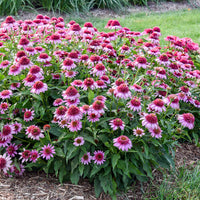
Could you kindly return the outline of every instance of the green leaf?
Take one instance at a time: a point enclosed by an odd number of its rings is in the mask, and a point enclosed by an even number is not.
[[[112,156],[111,160],[113,170],[117,164],[119,159],[120,159],[120,155],[119,154],[114,154],[116,155]]]
[[[73,173],[75,169],[76,169],[80,162],[79,163],[79,159],[77,155],[71,162],[71,173]]]
[[[82,164],[80,164],[79,167],[80,176],[84,175],[83,174],[84,169],[84,165]]]
[[[64,158],[65,156],[65,155],[62,149],[60,148],[55,148],[56,154],[58,156]]]
[[[100,184],[100,182],[98,178],[96,178],[95,177],[94,182],[95,196],[98,198],[103,191],[103,189]]]
[[[88,101],[90,105],[91,103],[94,98],[94,92],[91,90],[89,90],[88,95]]]
[[[62,183],[65,175],[67,174],[65,167],[65,164],[59,171],[59,179],[60,183]]]
[[[78,169],[76,170],[72,173],[70,175],[70,179],[72,183],[77,185],[79,181],[80,177]]]
[[[86,141],[87,141],[95,145],[95,146],[98,145],[94,142],[94,138],[90,136],[86,135],[84,135],[85,142]]]
[[[95,165],[92,170],[90,176],[91,177],[99,172],[102,168],[102,166],[99,166]]]
[[[54,169],[56,174],[56,178],[58,174],[58,171],[62,165],[62,162],[60,160],[56,160],[54,163]]]
[[[195,141],[195,145],[198,145],[199,143],[199,138],[198,134],[197,134],[193,132],[192,134]]]
[[[153,179],[152,173],[152,169],[150,165],[150,162],[145,161],[147,162],[143,163],[143,167],[144,171],[146,171],[148,176],[152,179]]]
[[[75,152],[77,148],[76,146],[71,146],[70,148],[69,146],[69,151],[67,153],[66,160],[66,164],[68,161],[72,156],[73,152]]]
[[[51,129],[49,131],[50,133],[58,137],[61,135],[62,135],[63,132],[61,131],[59,127],[55,127],[52,125],[51,124]]]

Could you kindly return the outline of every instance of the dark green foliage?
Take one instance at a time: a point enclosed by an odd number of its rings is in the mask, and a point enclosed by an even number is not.
[[[38,0],[0,0],[0,15],[15,15],[21,10],[25,8],[38,9],[43,9],[49,11],[57,12],[62,13],[66,12],[69,13],[75,13],[80,14],[78,13],[82,12],[86,13],[93,9],[97,8],[108,9],[116,11],[122,10],[122,9],[131,5],[148,6],[149,0],[90,0]],[[162,2],[159,0],[154,0],[152,1],[157,3]]]

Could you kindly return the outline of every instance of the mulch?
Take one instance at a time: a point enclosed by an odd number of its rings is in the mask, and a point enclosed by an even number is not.
[[[0,199],[3,200],[66,200],[97,200],[94,191],[94,187],[90,184],[88,180],[83,180],[79,182],[79,185],[75,185],[68,183],[60,184],[57,178],[54,176],[49,175],[48,178],[43,172],[26,172],[23,177],[13,178],[8,178],[0,174]],[[134,187],[125,194],[118,196],[117,200],[142,200],[144,197],[144,193],[148,197],[148,193],[152,196],[155,190],[156,190],[156,186],[160,184],[163,180],[162,174],[159,170],[154,170],[154,180],[150,182],[145,183],[142,185],[138,182],[136,182]],[[200,159],[200,148],[195,146],[194,144],[186,143],[182,143],[176,149],[176,153],[175,160],[177,169],[182,166],[194,166]],[[108,195],[102,194],[98,200],[109,200],[111,199]]]

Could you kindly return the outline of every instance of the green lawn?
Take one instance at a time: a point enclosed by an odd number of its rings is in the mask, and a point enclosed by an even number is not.
[[[162,34],[162,38],[161,39],[163,44],[163,42],[164,38],[168,35],[175,35],[182,38],[183,37],[188,37],[192,38],[194,42],[196,42],[200,44],[200,9],[193,9],[193,10],[169,11],[171,12],[161,13],[139,13],[131,14],[117,18],[121,24],[121,25],[129,28],[133,31],[142,31],[147,28],[151,28],[155,26],[159,26],[161,29]],[[88,21],[92,22],[95,27],[100,31],[109,31],[105,29],[104,28],[104,27],[110,18],[106,17],[104,18],[100,17],[98,18],[94,17],[78,18],[74,17],[70,19],[66,19],[67,21],[72,19],[79,23],[81,25],[82,25],[87,21]]]

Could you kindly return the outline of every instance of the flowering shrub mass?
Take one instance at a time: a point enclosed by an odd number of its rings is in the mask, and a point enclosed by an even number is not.
[[[50,18],[46,16],[38,15],[35,20],[15,21],[12,17],[8,17],[1,25],[0,32],[0,123],[0,168],[8,177],[22,175],[25,169],[32,170],[43,170],[47,173],[55,173],[61,182],[69,180],[76,185],[81,177],[87,178],[93,182],[97,196],[103,191],[114,197],[119,189],[124,190],[137,179],[143,181],[148,177],[152,177],[152,168],[159,167],[168,167],[173,164],[171,152],[178,139],[193,136],[197,142],[200,118],[200,105],[200,50],[198,45],[189,38],[180,38],[173,36],[166,36],[167,46],[161,47],[159,39],[161,32],[159,27],[146,29],[142,32],[136,32],[121,26],[117,20],[109,20],[106,28],[112,32],[99,32],[89,21],[82,27],[73,20],[66,24],[62,18]]]

